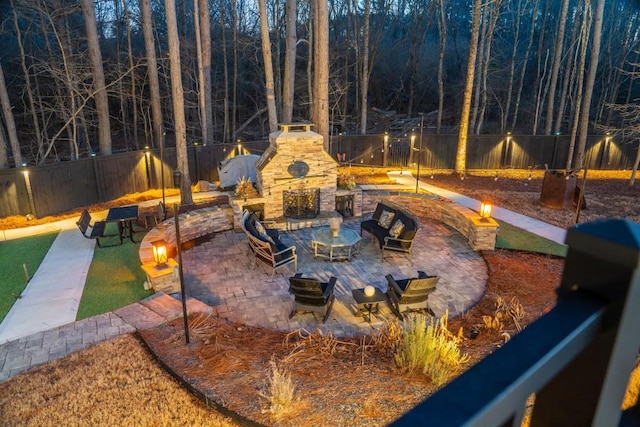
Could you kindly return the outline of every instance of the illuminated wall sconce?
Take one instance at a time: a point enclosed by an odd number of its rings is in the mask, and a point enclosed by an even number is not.
[[[153,258],[155,263],[160,267],[166,266],[168,260],[167,247],[167,242],[163,239],[152,242],[151,243],[153,251]]]
[[[491,216],[491,211],[492,207],[489,203],[482,202],[481,204],[480,211],[480,215],[483,220],[487,220],[492,217]]]

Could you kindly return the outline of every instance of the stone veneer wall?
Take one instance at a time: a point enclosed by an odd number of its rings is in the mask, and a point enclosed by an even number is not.
[[[179,215],[181,240],[183,243],[204,236],[214,233],[233,229],[233,211],[231,207],[227,205],[205,208]],[[175,257],[177,252],[174,218],[171,218],[159,224],[153,229],[147,233],[140,245],[139,254],[140,261],[144,264],[153,262],[153,258],[151,242],[163,239],[169,244],[167,248],[169,257]]]
[[[497,222],[491,218],[484,220],[474,211],[449,200],[434,196],[406,193],[384,194],[378,193],[376,194],[365,194],[363,201],[363,212],[372,214],[378,202],[388,200],[405,208],[418,217],[422,216],[440,221],[455,229],[468,239],[469,244],[473,250],[494,250],[499,226]],[[421,203],[416,203],[411,200],[419,199]]]
[[[323,136],[309,130],[310,125],[290,125],[304,127],[306,131],[279,131],[269,134],[270,146],[263,154],[256,164],[257,170],[257,189],[265,203],[264,219],[280,218],[283,214],[283,191],[291,189],[320,189],[320,212],[329,212],[335,210],[335,198],[337,183],[337,173],[338,163],[323,149]],[[288,172],[289,165],[295,161],[304,161],[309,167],[309,172],[305,178],[293,178]],[[283,127],[288,130],[289,126]]]

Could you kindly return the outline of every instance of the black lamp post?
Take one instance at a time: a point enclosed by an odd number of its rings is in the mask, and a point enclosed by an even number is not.
[[[163,149],[165,142],[166,132],[163,132],[162,138],[160,142],[160,158],[161,166],[160,164],[162,195],[162,200],[163,206],[166,206],[165,197],[165,191],[164,170],[164,164]]]
[[[179,221],[179,205],[174,203],[174,219],[176,234],[176,243],[178,259],[178,270],[181,293],[181,298],[183,313],[183,318],[186,344],[190,343],[187,311],[186,302],[186,295],[184,282],[183,265]],[[175,170],[174,172],[174,178],[176,177]]]
[[[416,188],[415,192],[418,193],[419,191],[420,168],[421,162],[421,158],[423,139],[423,119],[424,117],[422,113],[421,115],[420,128],[420,137],[418,153],[417,167]]]
[[[180,205],[174,202],[173,209],[173,218],[176,229],[176,248],[178,252],[178,277],[180,280],[180,298],[182,301],[182,317],[184,321],[184,335],[186,344],[189,344],[189,320],[187,317],[187,299],[184,287],[184,273],[182,269],[182,245],[180,237]],[[173,170],[173,185],[180,189],[180,200],[182,200],[182,172],[178,169]]]

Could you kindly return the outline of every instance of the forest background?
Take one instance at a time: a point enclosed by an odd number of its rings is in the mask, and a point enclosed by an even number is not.
[[[570,134],[580,156],[580,141],[590,132],[613,132],[631,140],[638,134],[638,102],[639,9],[633,1],[524,0],[504,1],[428,0],[332,1],[154,0],[8,0],[0,5],[1,26],[0,93],[3,109],[0,131],[0,168],[65,160],[165,144],[181,147],[196,143],[211,144],[260,139],[277,128],[277,122],[312,121],[320,134],[383,132],[390,121],[379,118],[420,118],[427,133],[460,133],[460,141],[469,133]],[[178,149],[178,167],[185,173],[185,155]]]

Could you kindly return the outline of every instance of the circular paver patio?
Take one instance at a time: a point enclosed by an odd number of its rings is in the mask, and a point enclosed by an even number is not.
[[[435,220],[420,218],[422,227],[415,239],[411,255],[386,251],[384,261],[378,246],[365,231],[359,253],[349,261],[330,262],[323,258],[315,258],[311,244],[311,228],[280,233],[283,243],[296,245],[298,256],[298,268],[295,272],[293,264],[279,269],[272,280],[270,269],[259,262],[253,269],[254,258],[249,249],[244,233],[231,231],[219,233],[183,252],[185,286],[188,294],[212,306],[216,315],[235,322],[287,332],[302,329],[312,332],[319,329],[339,337],[370,333],[372,329],[395,317],[386,303],[381,303],[379,313],[373,315],[370,323],[356,315],[356,306],[350,290],[372,284],[386,292],[387,284],[385,277],[388,273],[398,279],[416,276],[418,270],[441,276],[436,291],[429,296],[429,307],[440,317],[448,310],[450,318],[462,314],[480,299],[485,291],[488,278],[487,266],[481,255],[470,248],[465,238],[453,229]],[[332,312],[324,325],[319,313],[298,313],[291,319],[292,296],[288,292],[288,278],[298,272],[325,282],[333,275],[338,279],[334,293],[336,297]],[[344,221],[343,226],[359,231],[360,218]]]

